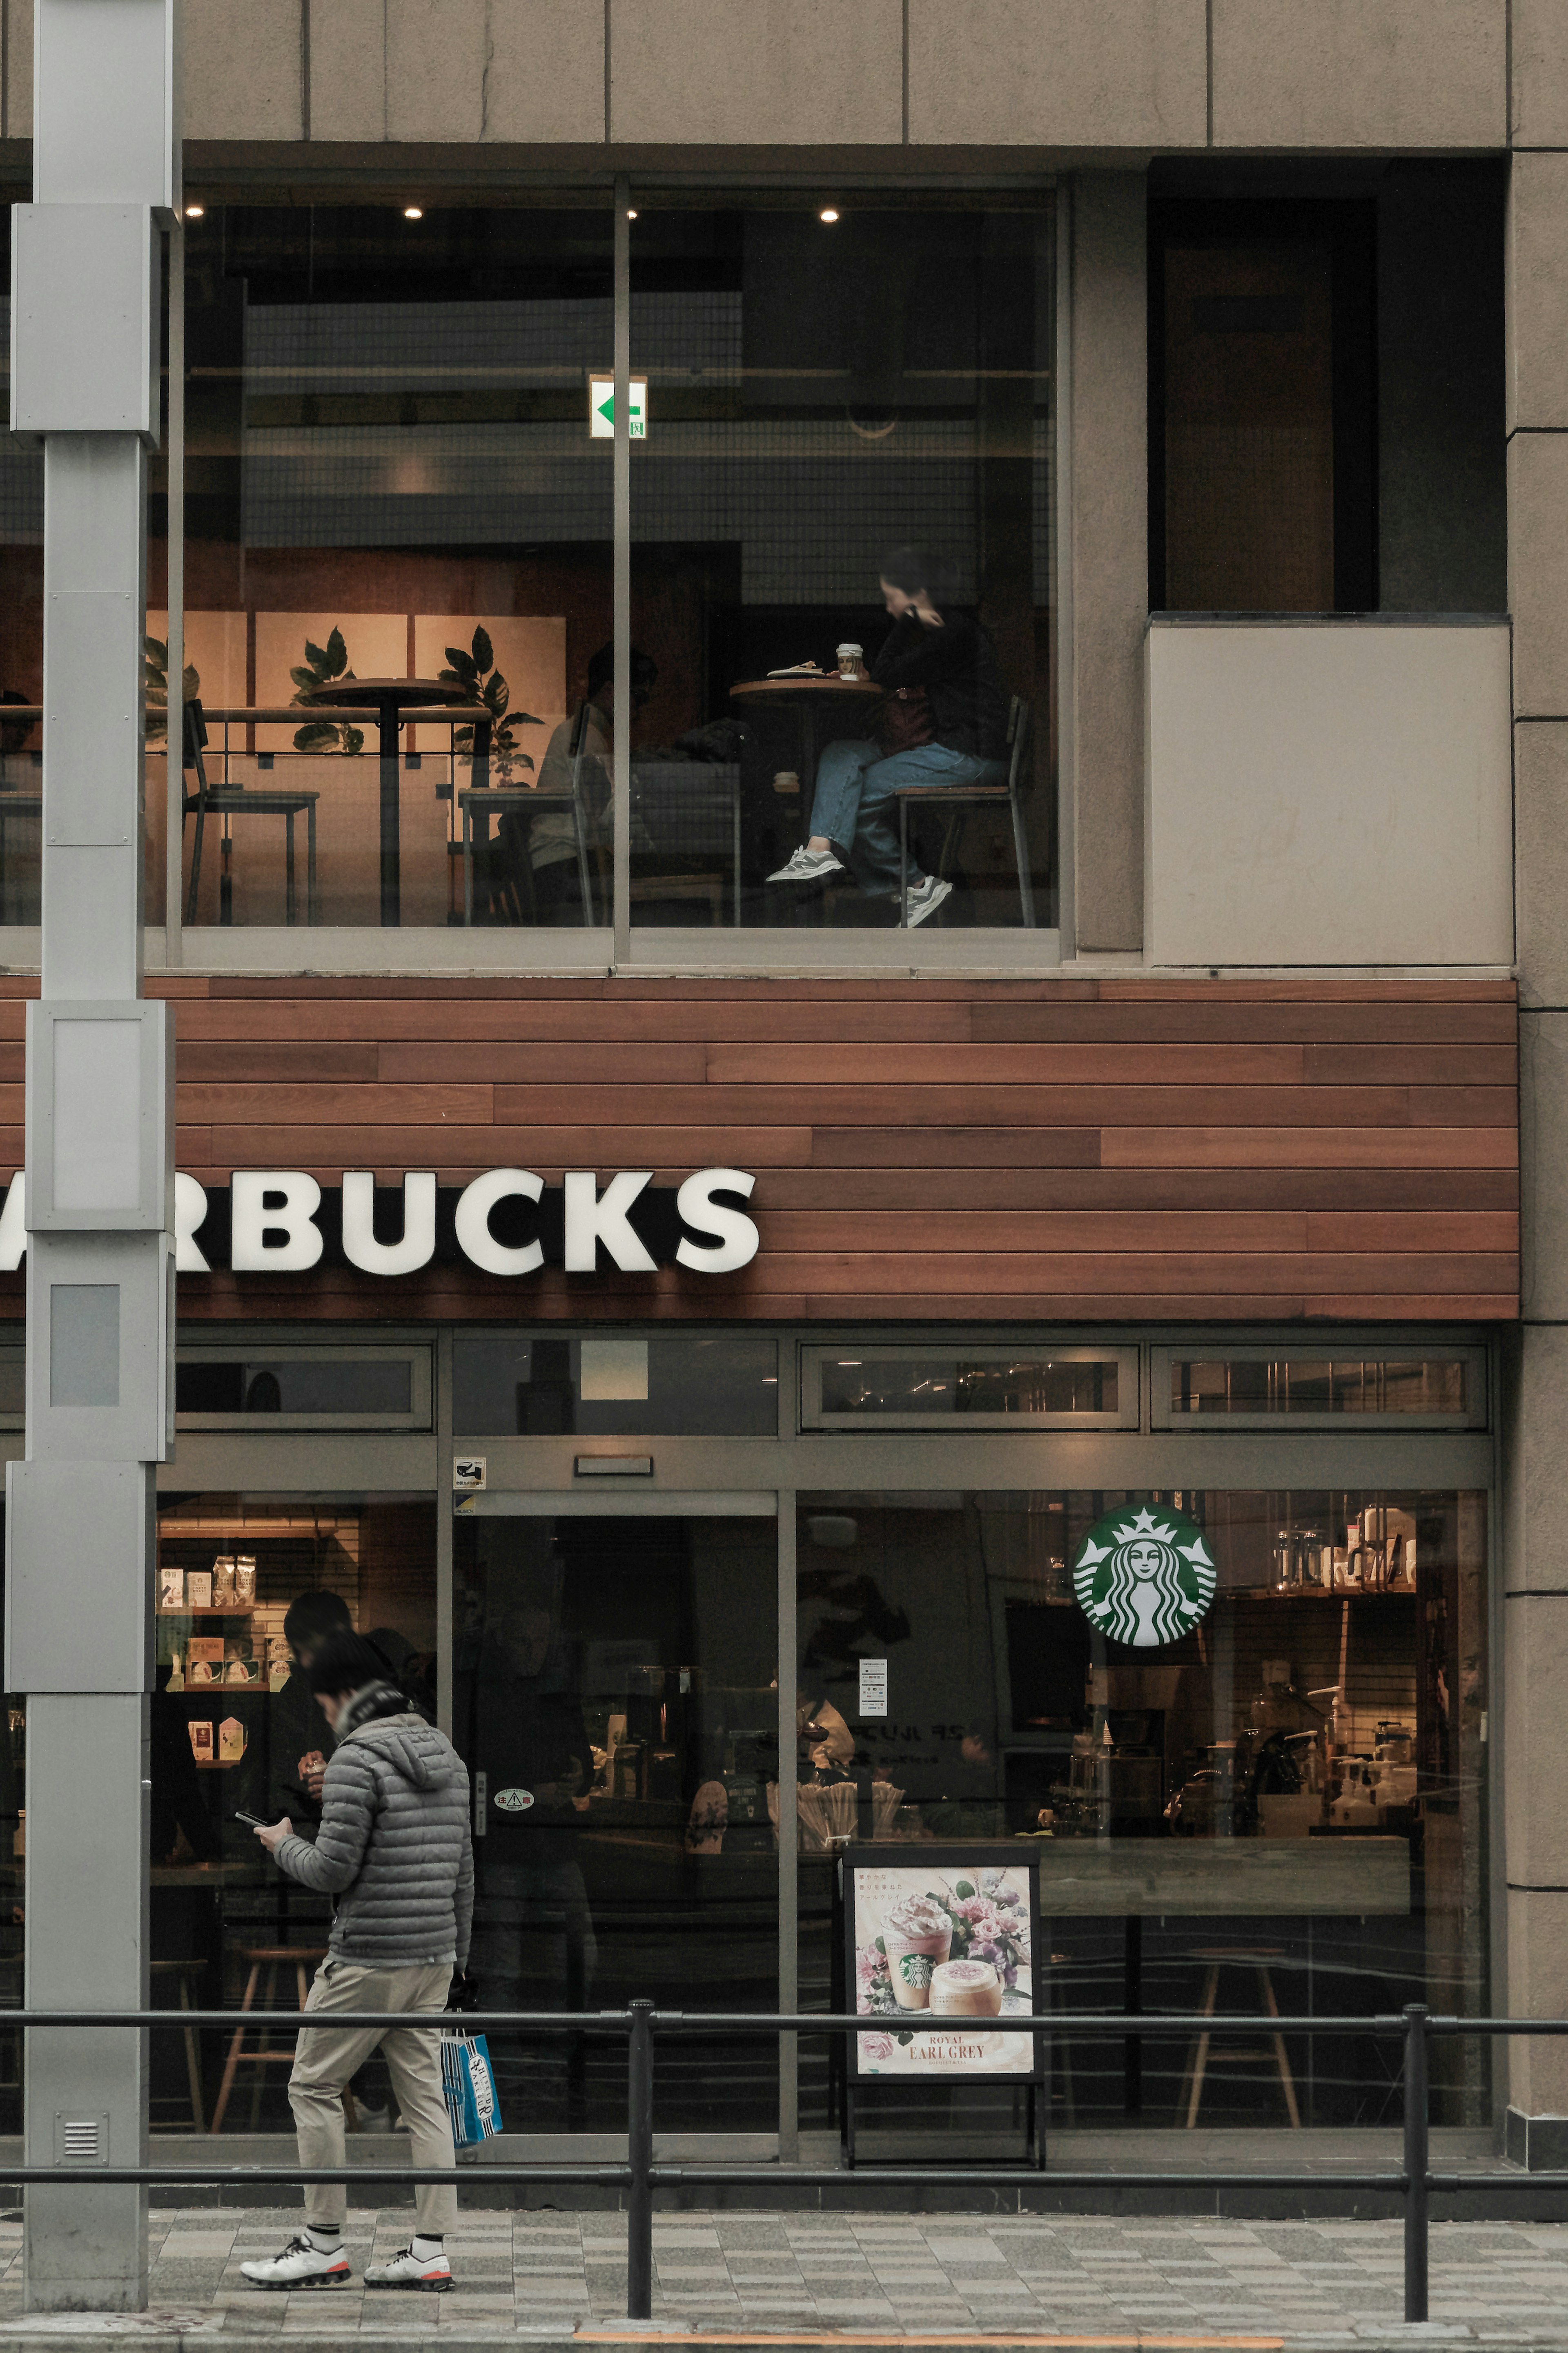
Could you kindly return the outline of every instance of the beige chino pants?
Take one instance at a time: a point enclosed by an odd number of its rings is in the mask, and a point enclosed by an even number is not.
[[[301,2167],[344,2167],[347,2158],[342,2090],[374,2050],[383,2049],[404,2122],[409,2129],[414,2164],[448,2169],[455,2168],[454,2144],[441,2085],[438,2029],[398,2030],[390,2024],[385,2028],[300,2030],[289,2086]],[[433,2011],[443,2010],[452,1976],[451,1963],[378,1969],[331,1958],[317,1970],[306,2003],[307,2015],[342,2010]],[[457,2227],[458,2207],[454,2186],[421,2183],[416,2189],[416,2230],[421,2234],[441,2235]],[[307,2222],[317,2227],[342,2227],[348,2214],[346,2184],[308,2185],[304,2195]]]

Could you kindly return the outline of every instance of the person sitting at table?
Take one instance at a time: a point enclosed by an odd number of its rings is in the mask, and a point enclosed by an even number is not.
[[[583,786],[579,806],[589,853],[609,839],[612,777],[615,657],[613,644],[605,644],[589,661],[584,701],[552,733],[538,770],[535,790],[569,797],[573,792],[574,762],[581,754]],[[568,906],[573,912],[567,920],[580,920],[576,826],[572,809],[559,805],[532,815],[525,811],[501,817],[499,829],[509,855],[517,856],[526,829],[526,853],[531,864],[535,903],[541,923],[553,922]],[[658,674],[656,661],[634,646],[630,661],[631,709],[634,719],[648,702]]]
[[[869,669],[872,681],[902,702],[923,695],[932,740],[887,754],[878,743],[844,740],[827,744],[818,759],[809,839],[768,881],[772,883],[819,881],[849,867],[868,896],[898,897],[900,845],[893,796],[903,790],[1005,783],[1008,698],[988,635],[973,611],[954,604],[948,591],[949,570],[942,560],[906,545],[889,552],[880,565],[880,588],[894,626]],[[910,928],[924,923],[950,894],[951,882],[916,871],[910,876],[903,920]]]

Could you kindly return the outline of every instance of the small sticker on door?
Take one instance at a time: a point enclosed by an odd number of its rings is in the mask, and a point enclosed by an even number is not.
[[[861,1716],[886,1717],[888,1711],[888,1663],[886,1660],[861,1658],[858,1667],[858,1712]]]
[[[453,1459],[453,1487],[457,1493],[470,1493],[484,1490],[487,1484],[487,1458],[466,1456]]]
[[[506,1787],[496,1791],[493,1801],[497,1810],[510,1813],[522,1813],[531,1809],[535,1801],[531,1792],[518,1787]]]

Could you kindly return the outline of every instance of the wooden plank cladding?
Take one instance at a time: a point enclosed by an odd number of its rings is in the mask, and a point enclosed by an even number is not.
[[[402,1281],[342,1271],[181,1281],[185,1317],[951,1319],[1044,1322],[1302,1319],[1502,1320],[1519,1313],[1515,991],[1508,982],[1047,980],[178,978],[151,986],[178,1001],[179,1165],[206,1185],[226,1184],[235,1167],[298,1167],[334,1186],[345,1167],[371,1168],[384,1181],[432,1167],[444,1186],[512,1164],[557,1182],[565,1168],[651,1168],[661,1186],[710,1165],[754,1171],[761,1254],[739,1275],[567,1276],[557,1268],[511,1282],[445,1263]],[[30,984],[0,978],[0,1166],[21,1159],[22,1001]],[[0,1277],[0,1311],[20,1313],[21,1278]]]

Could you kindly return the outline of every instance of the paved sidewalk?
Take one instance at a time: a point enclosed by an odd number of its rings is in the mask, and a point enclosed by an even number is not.
[[[975,2334],[1073,2339],[1262,2337],[1297,2347],[1412,2342],[1401,2325],[1402,2240],[1398,2223],[1193,2220],[693,2212],[656,2217],[656,2319],[723,2340],[751,2331],[797,2341],[823,2332],[957,2338]],[[461,2338],[505,2333],[563,2342],[578,2330],[613,2333],[625,2313],[625,2217],[599,2211],[467,2212],[448,2246],[460,2289],[442,2297],[353,2289],[278,2295],[251,2290],[237,2272],[243,2257],[276,2251],[299,2226],[299,2211],[196,2209],[154,2215],[152,2284],[155,2313],[135,2333],[185,2331],[242,2338]],[[1434,2230],[1430,2338],[1450,2335],[1484,2345],[1568,2347],[1568,2225],[1447,2223]],[[407,2241],[407,2212],[353,2211],[347,2233],[354,2268]],[[0,2343],[20,2334],[19,2222],[0,2222]]]

